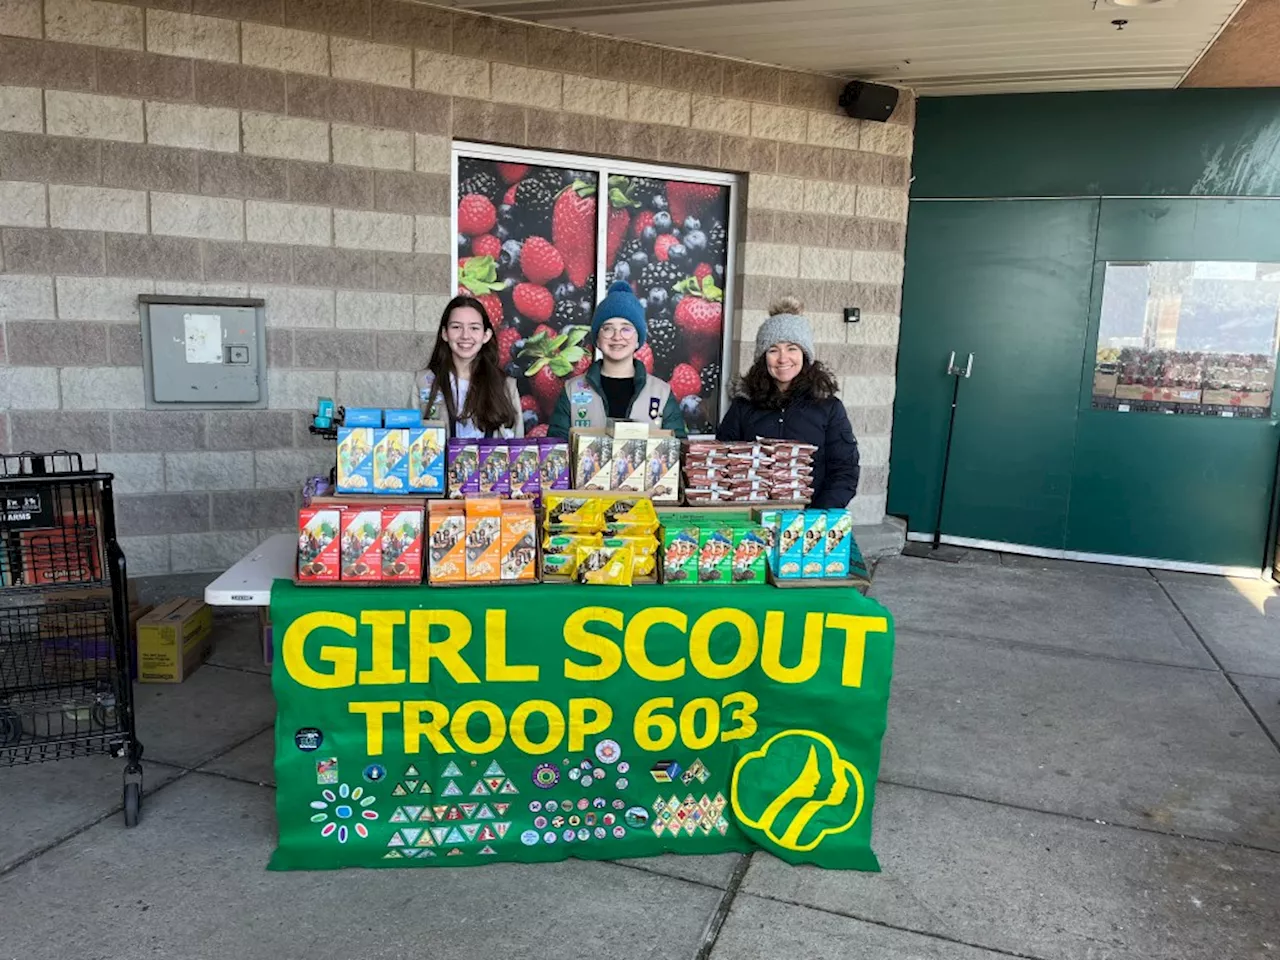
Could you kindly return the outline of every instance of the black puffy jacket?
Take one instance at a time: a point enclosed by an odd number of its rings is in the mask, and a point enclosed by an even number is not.
[[[756,407],[744,398],[735,398],[717,430],[717,438],[726,441],[748,441],[760,437],[793,440],[815,445],[818,449],[814,457],[814,492],[811,505],[820,508],[846,507],[856,494],[860,471],[859,450],[846,412],[838,397],[821,400],[799,397],[780,410]]]

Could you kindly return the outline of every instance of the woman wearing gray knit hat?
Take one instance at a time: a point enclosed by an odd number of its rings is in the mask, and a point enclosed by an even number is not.
[[[813,335],[800,300],[786,297],[771,308],[769,317],[757,332],[754,363],[736,387],[736,395],[717,432],[717,439],[729,441],[753,440],[762,437],[792,440],[815,445],[812,506],[819,508],[845,508],[856,494],[860,470],[859,452],[848,417],[837,395],[837,384],[831,373],[814,357]]]

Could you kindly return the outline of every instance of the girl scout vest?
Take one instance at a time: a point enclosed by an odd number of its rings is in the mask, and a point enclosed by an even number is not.
[[[605,428],[608,416],[604,400],[584,375],[579,375],[567,382],[565,389],[570,402],[570,428]],[[671,395],[670,386],[663,380],[649,376],[634,399],[628,413],[628,419],[635,421],[656,421],[661,425],[664,410]]]

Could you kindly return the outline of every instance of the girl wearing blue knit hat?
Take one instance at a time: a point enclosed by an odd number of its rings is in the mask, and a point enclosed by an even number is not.
[[[717,431],[717,439],[728,441],[749,441],[761,437],[792,440],[816,446],[812,484],[814,491],[809,503],[816,508],[845,508],[855,496],[860,473],[859,451],[848,416],[837,394],[836,378],[815,358],[813,338],[808,319],[802,315],[803,305],[794,298],[785,298],[771,308],[769,317],[757,332],[754,364],[737,386],[736,395]]]
[[[591,339],[602,355],[581,375],[569,379],[558,400],[548,428],[549,436],[567,438],[572,428],[605,428],[607,419],[648,422],[683,438],[686,434],[682,412],[667,382],[648,373],[636,354],[646,341],[647,331],[644,309],[626,281],[616,281],[595,310],[591,326]]]

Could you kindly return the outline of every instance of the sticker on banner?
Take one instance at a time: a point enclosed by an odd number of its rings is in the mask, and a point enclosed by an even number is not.
[[[322,744],[324,739],[322,731],[313,727],[306,727],[295,731],[295,743],[298,750],[305,752],[311,752],[317,750]]]
[[[598,761],[603,764],[612,764],[618,761],[621,755],[621,749],[616,740],[607,739],[599,742],[595,748],[595,755]]]

